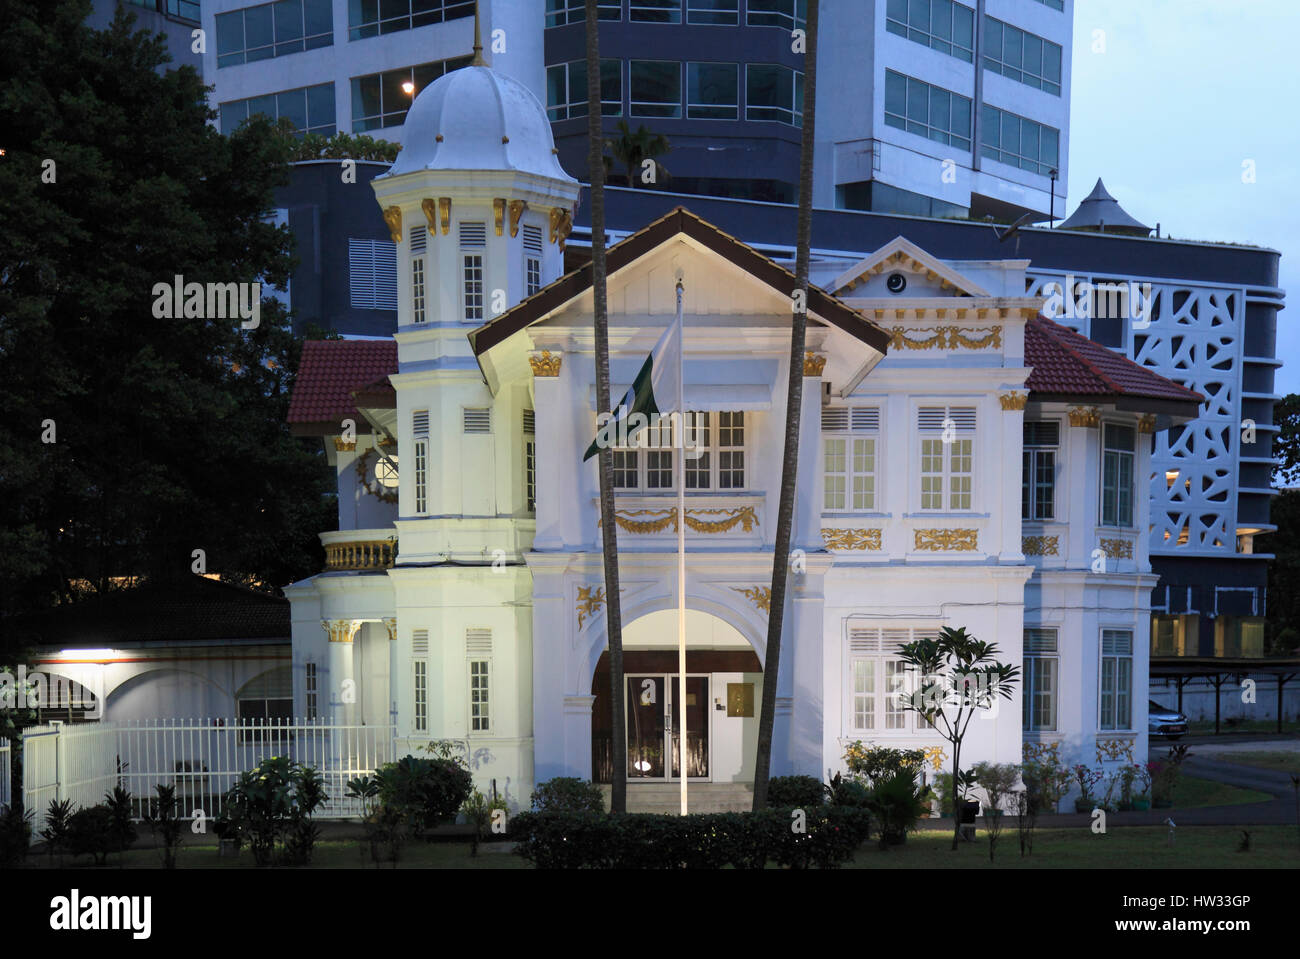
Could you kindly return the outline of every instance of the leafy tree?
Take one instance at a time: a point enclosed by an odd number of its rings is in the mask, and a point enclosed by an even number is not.
[[[161,38],[132,30],[133,18],[122,10],[104,32],[85,26],[90,0],[43,6],[0,0],[0,126],[6,133],[0,169],[0,218],[6,234],[0,249],[0,469],[0,614],[74,600],[87,592],[102,593],[124,578],[189,575],[203,549],[206,568],[247,585],[278,586],[319,569],[318,529],[330,528],[332,475],[322,455],[289,434],[284,420],[300,347],[278,302],[263,298],[257,328],[242,329],[242,317],[166,317],[154,287],[183,282],[284,284],[292,267],[291,234],[267,221],[275,187],[287,181],[288,145],[260,115],[227,138],[216,131],[200,79],[192,68],[158,71],[168,60]]]
[[[1277,476],[1288,485],[1300,485],[1300,394],[1290,393],[1274,405],[1274,423],[1281,429],[1275,441],[1274,456]]]
[[[670,143],[664,135],[652,133],[643,124],[633,133],[626,120],[620,120],[617,127],[619,135],[603,139],[605,146],[613,155],[601,155],[603,171],[607,175],[611,172],[615,161],[624,165],[627,186],[634,189],[646,160],[653,161],[656,181],[670,179],[669,171],[656,159],[670,151]],[[602,142],[598,130],[592,134],[592,143]],[[589,76],[599,76],[598,71],[594,74],[589,71]],[[592,169],[597,167],[593,162]]]
[[[801,297],[792,310],[792,332],[789,365],[782,477],[775,538],[769,621],[763,672],[763,690],[757,739],[753,807],[756,811],[766,807],[768,790],[786,594],[788,580],[797,474],[807,316],[802,306],[808,302],[813,166],[815,135],[815,101],[817,60],[818,0],[808,0],[803,115],[800,164],[800,183],[796,246],[796,290]]]
[[[277,123],[277,132],[285,139],[288,150],[288,159],[292,162],[298,162],[322,159],[349,159],[393,162],[401,148],[400,144],[384,140],[378,140],[363,134],[356,135],[340,132],[329,137],[314,133],[298,134],[292,119],[282,117]]]
[[[921,715],[952,748],[951,773],[954,785],[954,829],[952,849],[956,851],[960,839],[961,803],[964,792],[975,783],[974,773],[961,771],[961,746],[970,723],[976,714],[994,706],[999,698],[1010,700],[1020,671],[1018,667],[997,661],[998,650],[996,644],[985,643],[968,634],[964,628],[945,627],[937,639],[922,639],[901,646],[899,658],[918,673],[917,688],[908,693],[891,691],[899,706]]]

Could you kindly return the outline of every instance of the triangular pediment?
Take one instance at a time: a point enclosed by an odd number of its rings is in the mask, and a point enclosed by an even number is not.
[[[898,236],[847,270],[829,284],[829,291],[836,297],[858,297],[870,295],[863,287],[880,276],[896,272],[917,277],[936,294],[957,296],[988,297],[990,293],[977,283],[957,271],[904,237]]]

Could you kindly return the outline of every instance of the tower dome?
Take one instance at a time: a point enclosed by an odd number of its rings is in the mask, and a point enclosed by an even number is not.
[[[554,151],[553,136],[545,108],[529,89],[512,78],[494,72],[489,66],[475,64],[449,72],[424,89],[415,99],[405,121],[403,147],[387,175],[396,176],[427,170],[509,170],[576,182],[562,168]]]

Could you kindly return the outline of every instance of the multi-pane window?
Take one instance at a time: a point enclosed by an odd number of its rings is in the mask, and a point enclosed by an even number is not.
[[[687,0],[687,21],[691,24],[720,25],[739,25],[739,0]]]
[[[849,667],[846,718],[850,732],[923,733],[933,728],[918,714],[906,705],[906,698],[917,689],[917,676],[898,655],[899,646],[925,638],[937,638],[937,630],[910,627],[890,628],[850,626],[848,640]]]
[[[548,66],[546,72],[548,118],[553,121],[587,116],[588,108],[586,60],[576,60]],[[601,58],[601,111],[603,117],[617,117],[622,115],[622,62],[616,58],[609,59]]]
[[[459,244],[461,252],[463,317],[466,322],[482,321],[484,317],[485,288],[484,283],[484,259],[482,251],[486,248],[486,224],[481,222],[461,222],[458,228]]]
[[[349,0],[349,40],[357,40],[425,26],[475,15],[475,0]]]
[[[1064,11],[1064,0],[1036,0],[1038,3],[1051,8],[1057,11]]]
[[[743,411],[688,412],[685,418],[687,430],[687,448],[683,471],[686,491],[732,490],[745,488],[745,424]],[[674,488],[673,462],[677,441],[671,417],[665,416],[659,422],[640,431],[632,437],[628,448],[613,450],[614,486],[621,490],[670,490]]]
[[[973,61],[974,39],[974,10],[952,0],[887,0],[886,27],[889,32],[930,47],[942,53],[956,57],[969,63]]]
[[[802,125],[803,87],[803,73],[781,65],[751,63],[746,65],[746,119],[783,122],[798,127]]]
[[[975,409],[971,407],[923,407],[918,412],[918,428],[921,438],[921,510],[972,510],[973,480],[973,448],[976,420]]]
[[[885,121],[887,125],[967,151],[971,150],[971,100],[961,95],[887,69],[885,97]]]
[[[418,324],[426,322],[425,254],[427,249],[427,229],[423,226],[413,226],[410,230],[409,243],[411,258],[412,320]]]
[[[1062,49],[1060,45],[986,15],[983,53],[985,68],[1019,82],[1057,96],[1061,94]]]
[[[1026,421],[1023,426],[1022,477],[1022,519],[1034,521],[1052,520],[1054,516],[1054,494],[1057,450],[1059,443],[1059,423],[1052,421]]]
[[[306,719],[311,720],[318,719],[318,677],[317,664],[309,662],[305,664],[305,695]]]
[[[1101,526],[1131,527],[1133,523],[1133,483],[1135,452],[1135,430],[1131,427],[1109,424],[1104,424],[1101,495]]]
[[[687,63],[687,117],[693,119],[737,119],[739,115],[738,80],[739,72],[738,63],[695,63]]]
[[[218,68],[262,60],[332,45],[333,41],[331,0],[279,0],[279,2],[252,6],[215,16]]]
[[[200,20],[200,4],[191,0],[126,0],[129,4],[191,21],[197,24]]]
[[[585,0],[547,0],[546,9],[546,28],[576,23],[585,23]],[[621,20],[621,0],[597,0],[598,20]]]
[[[335,96],[332,82],[314,86],[284,91],[220,104],[220,127],[223,134],[230,135],[250,116],[260,113],[275,121],[285,118],[292,120],[297,134],[316,133],[332,137],[336,131]]]
[[[629,0],[629,19],[634,22],[677,24],[681,22],[681,12],[682,0]]]
[[[1059,676],[1058,637],[1056,628],[1025,628],[1023,636],[1023,670],[1022,727],[1028,731],[1054,731],[1057,727],[1057,709]]]
[[[397,310],[397,276],[396,245],[389,240],[378,240],[349,238],[349,279],[350,305],[355,309]]]
[[[629,64],[630,94],[630,114],[635,117],[680,118],[682,97],[681,82],[682,65],[679,61],[631,60]]]
[[[1133,672],[1132,645],[1133,633],[1128,630],[1104,629],[1102,633],[1102,642],[1100,671],[1100,704],[1099,727],[1103,730],[1127,730],[1132,728]]]
[[[823,408],[822,424],[824,467],[824,509],[828,511],[871,511],[876,509],[877,455],[879,432],[879,410],[874,407]]]
[[[524,225],[522,229],[523,236],[522,241],[525,263],[525,295],[529,296],[538,292],[541,288],[542,282],[541,277],[542,249],[541,228],[533,225]]]
[[[489,681],[490,662],[486,660],[471,660],[469,664],[470,676],[470,730],[476,732],[490,731],[490,697]]]
[[[413,664],[413,709],[414,731],[419,732],[428,732],[428,682],[427,659],[414,659]]]
[[[429,427],[429,410],[417,410],[412,413],[413,435],[413,462],[414,512],[419,514],[427,511]]]
[[[403,124],[407,113],[416,96],[427,86],[446,73],[470,64],[469,56],[352,78],[352,131],[356,133]]]
[[[985,104],[982,108],[982,156],[1043,175],[1048,175],[1052,169],[1059,168],[1059,130]]]
[[[789,31],[806,27],[807,4],[805,0],[747,0],[747,25],[752,26],[769,26],[778,27]]]
[[[535,411],[527,408],[523,411],[524,467],[524,479],[526,511],[531,513],[536,511],[536,449],[535,426]]]

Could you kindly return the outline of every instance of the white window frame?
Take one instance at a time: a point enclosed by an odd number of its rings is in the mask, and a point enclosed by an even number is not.
[[[305,681],[304,686],[306,719],[313,720],[318,719],[318,707],[319,679],[317,663],[312,662],[305,662]]]
[[[1059,629],[1055,627],[1024,627],[1022,680],[1022,727],[1025,732],[1058,732],[1061,683],[1059,644]],[[1049,726],[1036,724],[1035,718],[1040,697],[1046,700],[1051,717]],[[1048,690],[1042,692],[1034,687],[1045,674],[1047,679]],[[1030,637],[1031,632],[1050,633],[1050,637]],[[1031,648],[1032,640],[1038,640],[1044,648],[1040,649]]]
[[[895,624],[869,625],[851,620],[846,623],[846,634],[844,642],[845,662],[843,689],[844,701],[842,726],[845,736],[857,738],[865,736],[891,738],[931,736],[934,730],[917,712],[898,706],[892,698],[896,692],[909,687],[898,684],[892,677],[910,672],[896,652],[898,645],[924,638],[937,638],[940,627]],[[869,692],[857,692],[858,666],[870,662],[874,689]],[[871,697],[871,726],[858,726],[858,697]],[[864,642],[869,648],[854,648]]]
[[[524,485],[525,508],[528,513],[536,513],[536,455],[535,410],[525,410],[522,430],[523,436]]]
[[[1057,440],[1056,444],[1023,443],[1022,448],[1022,521],[1032,523],[1056,522],[1056,504],[1057,480],[1060,470],[1060,459],[1062,427],[1059,421],[1050,419],[1028,421],[1055,424],[1057,431]],[[1040,480],[1041,469],[1039,459],[1039,454],[1050,454],[1052,459],[1050,482],[1051,491],[1050,516],[1037,516],[1037,487]],[[1026,489],[1028,494],[1025,498]]]
[[[428,410],[418,410],[412,412],[413,428],[419,413],[424,413],[425,431],[413,432],[412,471],[413,493],[413,513],[418,514],[425,514],[428,508],[428,471],[429,439],[427,431]]]
[[[975,480],[977,469],[978,410],[975,406],[950,404],[943,406],[926,404],[917,406],[913,411],[917,425],[916,459],[918,484],[915,488],[917,512],[934,514],[975,512],[978,504]],[[944,428],[920,428],[919,419],[921,409],[944,409],[944,424],[951,418],[954,410],[975,410],[974,426],[965,427],[954,426],[954,436],[950,442],[943,442]],[[925,470],[925,457],[936,455],[925,451],[934,442],[939,442],[941,471]],[[940,505],[926,505],[926,496],[934,493],[925,489],[926,479],[938,476],[940,481],[939,493]],[[954,460],[960,456],[969,456],[969,470],[954,471]],[[969,481],[969,489],[963,492],[955,490],[955,480],[964,477]],[[953,505],[958,495],[969,497],[966,505]],[[963,454],[964,444],[969,442],[969,451]]]
[[[1136,484],[1138,447],[1140,434],[1133,423],[1103,420],[1099,430],[1100,461],[1098,519],[1098,526],[1119,529],[1133,529],[1137,518]],[[1117,474],[1115,488],[1115,515],[1113,523],[1105,520],[1107,501],[1106,478],[1106,466],[1108,454],[1116,455],[1116,470],[1127,456],[1129,460],[1128,504],[1128,522],[1124,522],[1120,509],[1123,489]],[[1108,427],[1126,428],[1133,434],[1133,446],[1130,451],[1107,445],[1106,432]]]
[[[1098,681],[1098,728],[1103,731],[1133,731],[1135,681],[1133,647],[1134,631],[1130,628],[1114,628],[1109,627],[1101,629]],[[1105,652],[1109,633],[1117,637],[1128,636],[1128,652]],[[1107,702],[1106,676],[1108,664],[1112,664],[1114,685],[1110,695],[1111,701],[1108,709]],[[1120,699],[1127,694],[1127,725],[1120,725]],[[1121,666],[1127,662],[1127,689],[1122,688],[1121,677]]]
[[[491,686],[491,658],[476,657],[468,660],[467,674],[468,678],[469,733],[492,733],[491,702],[492,693]]]
[[[879,459],[882,443],[880,424],[880,410],[878,406],[854,406],[823,409],[822,452],[823,480],[823,511],[830,513],[880,513],[881,497]],[[833,444],[842,444],[843,469],[830,469]],[[869,444],[869,451],[862,455],[870,457],[870,469],[859,469],[858,443]],[[844,428],[825,428],[828,413],[834,414],[843,411]],[[842,481],[843,489],[835,491],[842,497],[839,505],[832,505],[831,480],[838,477]],[[868,505],[859,505],[859,494],[871,497]],[[865,485],[869,479],[870,491],[859,489],[859,480]]]
[[[417,733],[427,733],[429,729],[428,670],[428,661],[426,657],[417,657],[412,659],[413,701],[413,731]]]
[[[746,489],[751,461],[749,439],[752,422],[746,419],[744,411],[709,411],[688,411],[688,440],[696,446],[699,456],[686,458],[684,474],[690,473],[694,465],[696,476],[701,473],[699,465],[702,459],[707,465],[708,487],[686,485],[687,494],[710,494],[735,492]],[[673,458],[676,454],[676,439],[671,435],[670,422],[666,420],[656,428],[648,427],[638,432],[627,447],[615,447],[615,489],[619,492],[668,492],[674,489]],[[732,456],[739,456],[742,485],[721,485],[723,479],[734,480],[735,466],[722,466],[723,459],[733,462]],[[722,431],[742,430],[743,445],[721,445]],[[702,413],[708,417],[706,436],[700,438],[696,432],[695,417]],[[736,425],[722,426],[723,418],[738,415],[741,421]],[[648,486],[652,473],[656,473],[660,485]],[[629,473],[635,475],[636,485],[628,485],[626,481]]]

